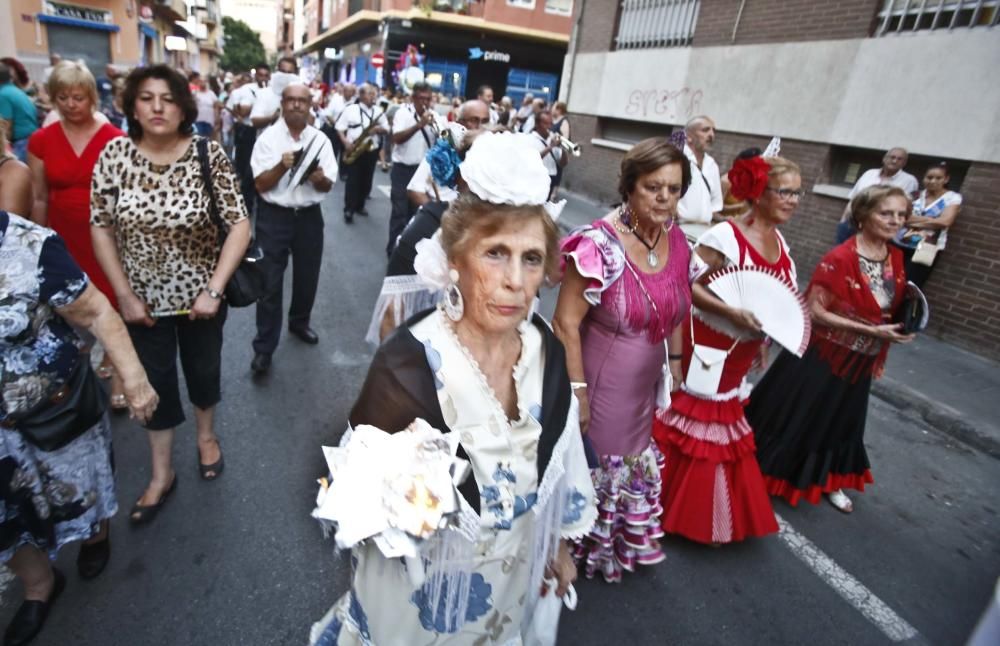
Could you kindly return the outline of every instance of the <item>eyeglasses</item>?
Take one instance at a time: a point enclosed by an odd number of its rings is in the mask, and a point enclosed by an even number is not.
[[[802,199],[807,192],[803,189],[775,189],[771,187],[767,187],[767,190],[774,192],[783,200],[788,201],[794,198],[797,199]]]

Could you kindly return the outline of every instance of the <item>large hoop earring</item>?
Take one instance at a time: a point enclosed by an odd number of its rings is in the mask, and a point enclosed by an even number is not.
[[[459,278],[458,271],[452,268],[449,272],[450,283],[445,290],[444,308],[446,316],[453,322],[458,322],[464,317],[464,300],[457,283]]]

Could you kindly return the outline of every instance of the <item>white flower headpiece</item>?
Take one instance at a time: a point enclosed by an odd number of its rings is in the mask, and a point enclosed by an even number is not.
[[[484,132],[477,137],[459,167],[459,171],[469,190],[482,200],[496,204],[525,205],[542,205],[553,220],[557,220],[567,201],[563,199],[557,203],[549,202],[550,178],[531,137],[525,134]],[[414,262],[415,272],[430,289],[444,290],[450,281],[446,254],[440,242],[440,231],[431,238],[419,241],[415,247],[417,252]]]
[[[531,137],[525,134],[504,132],[500,133],[485,132],[477,137],[459,168],[462,177],[472,192],[482,200],[496,204],[527,205],[543,205],[551,218],[557,220],[565,204],[565,199],[557,203],[549,203],[550,178]]]

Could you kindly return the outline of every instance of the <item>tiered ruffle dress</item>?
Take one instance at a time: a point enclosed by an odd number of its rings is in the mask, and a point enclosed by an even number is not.
[[[572,232],[562,243],[564,260],[575,264],[577,271],[590,281],[584,296],[592,306],[581,326],[581,348],[590,409],[588,436],[599,457],[599,466],[591,471],[598,498],[598,519],[590,534],[576,545],[575,555],[590,578],[599,571],[608,582],[620,581],[623,570],[634,571],[636,564],[656,564],[665,558],[657,540],[664,535],[660,527],[661,472],[663,457],[651,440],[651,429],[656,403],[656,392],[666,357],[664,339],[685,317],[691,305],[689,275],[690,251],[682,231],[675,225],[667,234],[671,249],[664,268],[655,274],[644,273],[629,260],[612,226],[601,220]]]
[[[706,544],[728,543],[776,532],[778,527],[755,455],[754,436],[743,412],[743,401],[750,392],[745,380],[762,343],[759,339],[739,341],[711,327],[698,316],[698,309],[693,308],[691,324],[684,327],[683,371],[686,376],[692,361],[694,344],[730,351],[723,364],[721,379],[716,394],[694,393],[685,386],[673,395],[670,409],[657,413],[653,435],[666,460],[661,498],[663,507],[662,526],[664,530]],[[776,262],[769,262],[746,239],[734,222],[724,222],[713,227],[701,237],[698,244],[717,250],[726,257],[726,267],[762,267],[778,272],[795,284],[795,269],[784,240],[778,232],[780,255]]]

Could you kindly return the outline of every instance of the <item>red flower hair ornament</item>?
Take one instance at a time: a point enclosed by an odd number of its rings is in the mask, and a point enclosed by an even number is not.
[[[731,194],[739,199],[752,201],[759,198],[766,189],[768,181],[768,174],[771,168],[769,164],[760,156],[736,160],[729,171],[728,176],[731,186]]]

